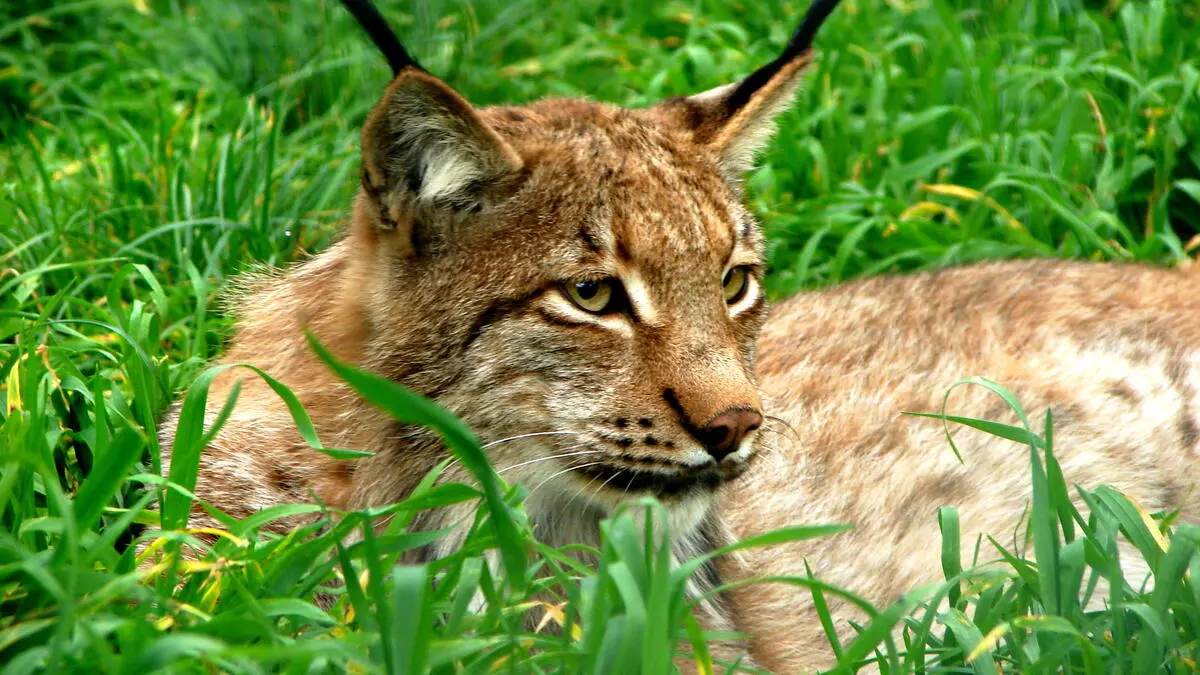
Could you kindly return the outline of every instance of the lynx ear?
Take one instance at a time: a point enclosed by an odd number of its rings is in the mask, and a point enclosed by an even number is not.
[[[394,79],[368,118],[363,131],[363,185],[366,196],[378,205],[379,226],[388,229],[411,217],[417,209],[447,209],[457,211],[477,211],[509,179],[518,174],[522,166],[521,158],[499,135],[484,122],[466,100],[441,80],[417,68],[406,68]]]
[[[736,176],[753,167],[755,155],[769,139],[774,130],[774,118],[787,108],[801,80],[802,72],[811,59],[813,38],[821,25],[836,6],[839,0],[815,0],[802,20],[782,54],[741,81],[688,97],[670,99],[655,107],[655,111],[677,125],[681,125],[691,133],[695,141],[711,150],[729,174]]]

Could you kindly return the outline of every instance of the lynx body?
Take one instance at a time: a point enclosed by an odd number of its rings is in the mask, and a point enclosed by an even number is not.
[[[939,420],[902,416],[900,411],[938,411],[947,389],[965,377],[983,376],[1010,388],[1038,423],[1047,406],[1053,412],[1055,449],[1068,482],[1094,489],[1100,482],[1118,487],[1151,512],[1180,510],[1183,521],[1200,521],[1200,276],[1142,266],[1056,261],[1022,261],[983,264],[911,276],[879,277],[792,298],[773,308],[758,344],[757,370],[768,409],[787,420],[795,433],[772,434],[749,473],[724,490],[720,510],[738,537],[803,521],[854,523],[852,532],[807,544],[748,551],[742,561],[727,561],[723,576],[804,575],[806,557],[818,579],[853,590],[877,604],[889,604],[901,593],[941,578],[938,508],[953,505],[961,512],[963,549],[971,549],[979,536],[990,535],[1015,551],[1029,548],[1017,531],[1029,509],[1030,464],[1028,447],[963,427],[952,430],[963,462],[954,457]],[[772,584],[735,590],[736,624],[753,637],[752,654],[773,671],[785,673],[828,663],[828,645],[807,592]],[[1021,424],[1003,400],[979,386],[954,388],[946,405],[949,414]],[[994,560],[998,554],[984,539],[980,560]],[[1141,582],[1146,571],[1134,568],[1127,578]]]

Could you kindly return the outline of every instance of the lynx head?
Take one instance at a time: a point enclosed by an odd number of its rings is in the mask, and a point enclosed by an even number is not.
[[[521,107],[474,108],[450,86],[418,67],[396,42],[376,38],[398,72],[364,125],[362,186],[350,235],[366,289],[367,365],[436,399],[464,418],[487,441],[538,433],[492,449],[498,469],[521,464],[522,474],[505,474],[535,489],[530,501],[562,499],[605,510],[624,495],[652,493],[682,507],[706,503],[714,487],[742,472],[752,457],[764,418],[752,368],[756,335],[764,316],[763,234],[742,203],[738,180],[771,130],[772,118],[786,106],[808,61],[814,31],[837,2],[818,0],[782,56],[738,83],[638,110],[579,100],[548,100]],[[346,3],[362,17],[363,3]]]

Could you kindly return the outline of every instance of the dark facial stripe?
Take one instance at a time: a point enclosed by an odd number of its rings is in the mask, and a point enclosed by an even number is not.
[[[1200,437],[1200,431],[1196,426],[1192,404],[1196,394],[1187,377],[1188,365],[1180,356],[1176,356],[1166,369],[1166,373],[1181,401],[1180,409],[1178,413],[1177,426],[1180,442],[1185,452],[1193,456],[1196,452],[1197,442]],[[1167,341],[1159,340],[1160,344]]]
[[[591,230],[586,225],[579,228],[578,236],[590,252],[598,256],[602,254],[602,252]]]
[[[616,253],[619,260],[626,263],[632,263],[633,259],[631,253],[625,245],[624,242],[618,239],[616,246]]]
[[[521,297],[496,300],[480,313],[473,322],[460,348],[460,352],[466,352],[474,342],[488,326],[505,317],[523,309],[543,293],[543,289],[540,289]]]
[[[1181,410],[1178,423],[1182,445],[1189,455],[1195,455],[1197,452],[1197,447],[1200,442],[1200,431],[1192,417],[1192,413],[1190,403],[1185,403]]]
[[[542,319],[551,324],[569,328],[584,328],[606,330],[603,326],[590,321],[572,321],[564,319],[540,307],[536,311]]]
[[[724,584],[714,560],[710,558],[695,572],[694,579],[704,592],[718,589]],[[695,535],[699,540],[697,548],[704,553],[709,553],[718,549],[718,538],[714,532],[715,524],[711,515],[702,521]],[[721,604],[729,603],[728,591],[723,591],[719,597]]]
[[[687,415],[672,388],[666,388],[663,393],[664,400],[670,408],[676,415],[678,423],[695,439],[703,443],[704,436],[701,431],[690,419]]]
[[[576,471],[595,480],[614,482],[627,492],[647,492],[660,497],[671,497],[697,489],[708,491],[714,490],[727,479],[720,471],[711,468],[702,471],[667,473],[604,465],[579,467]]]

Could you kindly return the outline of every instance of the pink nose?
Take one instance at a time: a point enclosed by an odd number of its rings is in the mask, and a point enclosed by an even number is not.
[[[718,462],[737,450],[742,440],[752,431],[760,427],[764,418],[757,410],[741,409],[734,409],[719,414],[700,430],[700,439],[711,456]]]

